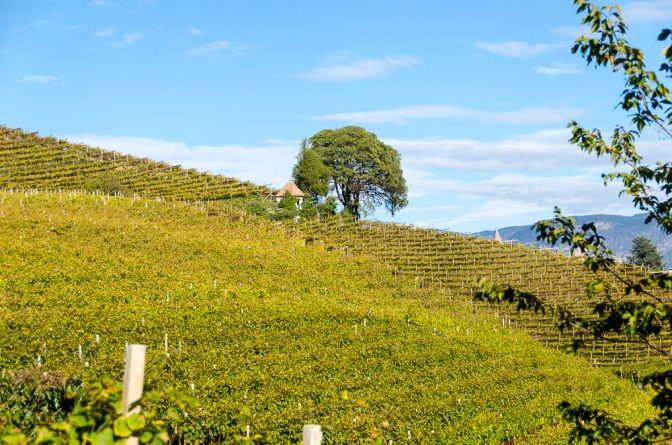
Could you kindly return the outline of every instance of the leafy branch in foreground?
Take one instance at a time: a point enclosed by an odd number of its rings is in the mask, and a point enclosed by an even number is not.
[[[571,142],[579,146],[581,150],[599,157],[608,156],[615,167],[621,165],[631,168],[629,172],[616,172],[603,174],[604,183],[620,179],[623,186],[622,193],[631,196],[635,206],[648,213],[646,222],[655,221],[667,234],[672,233],[672,200],[669,196],[672,191],[672,162],[656,162],[655,166],[645,165],[635,146],[635,141],[648,126],[657,131],[665,138],[672,138],[672,104],[669,90],[653,71],[647,70],[641,50],[630,46],[626,38],[627,29],[618,6],[599,8],[585,0],[575,0],[579,14],[585,13],[581,23],[589,25],[593,35],[579,37],[572,49],[573,53],[580,53],[588,63],[598,66],[611,66],[613,70],[623,72],[625,86],[618,104],[630,116],[633,128],[615,127],[608,144],[599,130],[587,130],[574,121],[569,123],[572,133]],[[672,77],[672,45],[668,45],[662,52],[666,60],[659,68],[664,77]],[[658,36],[659,41],[672,40],[672,29],[663,29]]]
[[[629,170],[602,174],[605,184],[619,180],[622,184],[621,194],[629,195],[636,207],[648,213],[646,223],[654,221],[663,231],[672,235],[672,163],[656,162],[654,166],[646,164],[636,149],[635,142],[649,126],[667,138],[672,138],[672,104],[669,90],[653,71],[647,70],[642,51],[630,45],[626,38],[627,29],[618,6],[599,7],[586,0],[574,0],[578,14],[583,14],[582,23],[590,27],[591,35],[577,38],[572,53],[580,53],[589,65],[606,66],[623,73],[625,85],[618,106],[630,116],[631,128],[616,126],[610,137],[604,138],[600,130],[588,130],[574,121],[570,122],[571,136],[570,142],[579,146],[581,150],[599,157],[609,157],[614,167],[622,166]],[[556,206],[553,220],[536,222],[537,239],[569,247],[572,253],[579,251],[585,258],[584,263],[596,276],[585,287],[592,311],[588,316],[578,315],[566,308],[551,306],[534,295],[484,280],[479,282],[481,290],[474,295],[475,300],[514,304],[519,311],[528,310],[554,316],[558,329],[577,328],[597,339],[609,341],[625,341],[644,344],[670,358],[672,354],[653,343],[652,338],[672,330],[672,307],[662,295],[672,290],[672,273],[648,273],[642,278],[634,279],[623,273],[593,222],[577,227],[573,218],[566,217]],[[607,412],[564,402],[560,406],[564,419],[574,424],[572,440],[582,443],[652,443],[672,438],[672,371],[652,374],[643,381],[657,393],[652,402],[659,415],[636,426],[626,426],[611,418]],[[665,59],[659,70],[664,77],[672,77],[672,45],[668,45],[663,52]],[[672,31],[664,28],[657,37],[659,41],[672,40]],[[585,340],[575,340],[566,349],[574,352],[585,345]],[[623,295],[616,294],[617,284],[624,289]]]
[[[27,377],[19,376],[21,382],[17,385],[17,375],[0,377],[0,385],[7,400],[0,402],[0,443],[20,445],[27,444],[71,444],[76,443],[102,445],[117,443],[133,436],[141,443],[155,445],[168,444],[177,436],[176,429],[184,420],[184,411],[195,407],[195,400],[182,392],[171,390],[146,392],[137,404],[141,411],[123,416],[121,412],[122,384],[107,377],[75,391],[69,382],[59,382],[31,374]],[[36,412],[33,422],[27,423],[25,418]],[[42,399],[36,399],[35,394],[43,394]],[[45,405],[43,399],[47,399],[52,403]]]

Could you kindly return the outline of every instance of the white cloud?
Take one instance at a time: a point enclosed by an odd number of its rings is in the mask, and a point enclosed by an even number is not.
[[[202,36],[204,33],[201,29],[197,28],[191,28],[189,32],[190,32],[191,35],[196,36]]]
[[[672,151],[672,141],[669,139],[662,139],[658,140],[648,140],[640,141],[636,144],[638,152],[645,162],[650,163],[650,162],[659,161],[665,162],[665,160],[669,158],[670,151]]]
[[[585,26],[569,26],[565,27],[557,27],[552,29],[552,33],[561,36],[570,38],[575,39],[583,35],[587,35],[591,34],[589,27]]]
[[[330,58],[324,65],[311,69],[305,75],[306,79],[320,81],[350,81],[376,78],[381,77],[389,73],[393,68],[413,66],[420,64],[419,60],[413,57],[403,56],[395,57],[391,56],[379,58],[357,58],[354,60],[344,60],[354,58],[346,53],[337,53]]]
[[[623,6],[623,15],[624,19],[627,23],[636,22],[644,22],[665,21],[672,20],[672,0],[653,0],[649,1],[637,1],[628,3]]]
[[[250,47],[251,45],[222,40],[218,41],[214,41],[194,49],[188,52],[187,55],[192,57],[213,56],[225,51],[237,56]]]
[[[270,141],[265,145],[256,146],[234,145],[223,145],[219,146],[201,145],[191,146],[182,142],[167,141],[150,138],[136,137],[121,137],[91,134],[65,136],[66,139],[131,155],[164,161],[174,165],[181,165],[187,168],[194,168],[244,180],[248,180],[258,184],[280,187],[289,179],[299,148],[299,141]]]
[[[531,222],[549,215],[554,205],[559,205],[568,214],[607,213],[633,213],[629,200],[618,198],[618,183],[604,188],[599,172],[609,171],[610,163],[585,154],[567,142],[569,131],[563,128],[535,132],[493,142],[449,139],[422,140],[382,139],[401,152],[402,164],[412,203],[427,203],[402,210],[397,218],[417,224],[470,231]],[[70,140],[138,156],[154,159],[276,187],[280,186],[289,179],[299,145],[298,141],[269,140],[259,145],[191,145],[181,142],[138,137],[119,137],[94,134],[66,136]],[[669,141],[648,141],[641,144],[642,152],[653,159],[670,151]]]
[[[327,115],[323,115],[309,116],[310,119],[321,121],[345,121],[359,123],[367,123],[371,124],[390,123],[404,124],[419,119],[460,117],[469,117],[480,116],[482,113],[476,110],[462,107],[443,105],[422,105],[420,106],[412,106],[393,109],[331,114]]]
[[[593,213],[634,214],[631,203],[625,199],[619,199],[617,186],[604,187],[599,175],[582,174],[574,175],[549,175],[520,173],[501,173],[481,179],[461,180],[448,180],[438,175],[407,179],[411,197],[411,202],[437,202],[435,206],[402,209],[399,214],[400,219],[421,226],[445,228],[461,231],[475,231],[510,225],[529,224],[537,220],[549,217],[554,206],[560,206],[566,214],[588,214]],[[446,206],[444,202],[454,202],[460,205]]]
[[[551,76],[567,75],[571,75],[582,74],[583,72],[581,65],[574,63],[557,63],[550,66],[538,66],[534,68],[534,71],[543,74]]]
[[[111,27],[105,27],[93,33],[93,36],[100,38],[103,38],[111,36],[115,33],[115,29]]]
[[[448,194],[455,198],[476,202],[487,201],[506,201],[518,203],[525,206],[531,211],[552,208],[557,205],[575,214],[621,211],[633,207],[627,199],[619,199],[617,185],[604,186],[599,175],[582,174],[576,175],[558,175],[554,176],[519,173],[502,173],[481,180],[465,181],[448,180],[436,177],[409,183],[409,189],[415,189],[416,193],[429,195]],[[507,211],[502,207],[501,212]],[[459,218],[465,218],[464,214]]]
[[[25,76],[21,77],[20,81],[27,83],[35,83],[46,84],[60,81],[61,79],[55,76],[51,75],[31,75],[29,76]]]
[[[567,142],[570,134],[568,129],[563,129],[545,130],[492,142],[472,140],[454,140],[446,139],[422,140],[382,139],[399,151],[408,185],[411,202],[436,202],[436,206],[404,209],[398,214],[401,219],[420,225],[471,231],[527,223],[549,216],[552,208],[558,204],[567,214],[635,214],[631,201],[617,196],[621,186],[618,182],[604,186],[600,173],[612,171],[613,167],[608,159],[598,159],[581,151]],[[647,140],[637,144],[645,161],[665,159],[672,146],[670,141]],[[428,218],[431,211],[437,215]]]
[[[106,6],[111,6],[112,4],[112,2],[108,0],[93,0],[89,3],[95,6],[101,7]]]
[[[522,41],[488,42],[482,41],[478,41],[471,44],[475,47],[489,52],[507,57],[521,59],[528,58],[547,52],[559,49],[565,48],[567,45],[555,43],[539,43],[535,44]]]
[[[503,112],[494,112],[449,105],[420,105],[391,109],[338,113],[333,114],[308,116],[311,120],[347,122],[367,124],[376,124],[387,123],[404,124],[421,119],[454,118],[475,118],[487,121],[520,124],[536,124],[565,122],[574,117],[580,116],[585,114],[582,110],[568,107],[531,107]]]
[[[560,107],[527,107],[507,112],[496,112],[487,114],[485,119],[495,122],[499,122],[517,124],[544,124],[562,122],[566,122],[574,118],[585,115],[584,111],[576,108]]]
[[[534,132],[496,141],[482,141],[470,139],[429,139],[413,140],[390,138],[382,138],[385,142],[398,150],[405,165],[411,166],[416,169],[424,169],[428,168],[483,172],[529,171],[546,172],[563,169],[609,168],[609,160],[599,160],[582,152],[568,142],[570,131],[565,128],[559,128]]]
[[[500,221],[504,219],[529,215],[532,220],[535,214],[548,210],[548,207],[535,203],[525,202],[508,199],[491,199],[486,201],[475,209],[468,210],[460,216],[450,219],[450,226],[454,225],[482,221]]]
[[[231,42],[222,40],[212,42],[190,51],[188,53],[189,56],[203,56],[208,55],[219,52],[223,50],[229,49],[231,46]]]
[[[144,37],[144,33],[139,31],[135,31],[137,32],[129,33],[124,35],[122,40],[120,41],[115,42],[114,45],[119,46],[126,46],[131,45],[137,41]]]

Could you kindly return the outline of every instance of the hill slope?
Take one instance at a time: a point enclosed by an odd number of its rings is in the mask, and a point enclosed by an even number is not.
[[[90,190],[99,189],[108,193],[120,191],[126,194],[182,200],[219,200],[269,194],[270,190],[265,187],[217,175],[202,173],[193,169],[186,169],[147,159],[138,158],[53,138],[41,136],[0,125],[0,188],[26,188],[54,190],[63,189]]]
[[[337,247],[356,254],[369,256],[387,265],[393,273],[411,278],[417,287],[434,289],[447,299],[468,302],[478,288],[477,281],[483,278],[537,295],[550,304],[569,308],[575,313],[590,317],[596,317],[590,309],[586,295],[586,283],[595,278],[579,258],[571,258],[552,250],[513,244],[413,227],[383,223],[335,218],[324,220],[317,219],[304,221],[294,227],[301,232],[310,234],[312,238],[330,248]],[[650,369],[669,368],[669,361],[656,355],[652,349],[622,339],[592,340],[591,348],[579,350],[595,366],[609,366],[621,376],[639,379],[645,363]],[[552,318],[528,313],[517,313],[514,307],[505,305],[491,308],[502,324],[524,330],[547,346],[560,349],[570,343],[576,336],[591,337],[574,329],[559,333]],[[622,264],[619,269],[622,274],[636,279],[643,276],[640,269]],[[654,340],[661,347],[672,348],[672,337],[666,331]],[[624,294],[624,286],[614,283],[613,294]],[[607,278],[601,272],[598,277]]]
[[[615,252],[621,259],[629,256],[632,245],[632,240],[635,236],[642,235],[649,237],[658,248],[668,266],[672,265],[672,236],[666,235],[653,224],[645,225],[646,214],[639,214],[628,217],[617,215],[586,215],[574,217],[578,225],[595,222],[599,234],[605,237],[607,246]],[[530,226],[513,226],[498,229],[503,240],[515,240],[522,243],[536,243],[536,232],[532,231]],[[494,231],[483,231],[474,235],[490,239],[494,236]]]
[[[371,428],[390,423],[383,432],[396,443],[499,443],[506,441],[539,443],[566,442],[566,427],[561,424],[556,406],[560,400],[581,401],[615,410],[628,422],[648,414],[648,394],[604,371],[587,367],[584,360],[543,348],[526,335],[505,327],[483,308],[447,297],[432,286],[419,286],[415,278],[395,273],[377,260],[309,242],[270,223],[220,208],[122,197],[86,196],[76,193],[0,193],[0,333],[0,369],[33,368],[40,361],[42,371],[82,376],[87,381],[101,374],[121,375],[124,342],[142,342],[149,346],[147,380],[149,385],[169,384],[186,389],[191,383],[204,408],[189,414],[188,441],[200,443],[230,433],[232,419],[243,404],[253,408],[252,432],[265,431],[274,442],[298,441],[303,423],[320,423],[327,431],[327,443],[352,443],[369,436]]]

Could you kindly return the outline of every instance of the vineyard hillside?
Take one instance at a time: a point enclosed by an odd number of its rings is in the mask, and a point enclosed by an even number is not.
[[[0,188],[7,189],[24,188],[58,190],[99,190],[103,192],[182,200],[219,200],[268,195],[270,189],[223,176],[205,173],[143,158],[139,158],[51,137],[45,137],[0,125]]]
[[[650,394],[608,371],[588,366],[587,360],[544,347],[489,310],[460,297],[458,280],[450,283],[443,273],[430,273],[441,255],[429,256],[414,269],[398,251],[392,267],[392,250],[377,249],[363,255],[353,251],[365,229],[385,240],[382,230],[399,230],[400,246],[437,244],[426,231],[420,238],[409,229],[390,226],[349,227],[341,246],[322,240],[307,241],[304,231],[319,233],[316,226],[286,227],[241,213],[226,205],[66,192],[0,191],[0,359],[0,370],[36,369],[49,375],[78,376],[87,383],[102,375],[121,376],[126,342],[148,344],[147,387],[168,385],[188,391],[200,400],[201,407],[185,413],[187,425],[180,430],[188,444],[215,442],[232,434],[237,414],[244,405],[251,409],[250,431],[264,434],[271,443],[299,443],[303,424],[316,423],[324,426],[326,443],[356,443],[371,440],[374,429],[395,443],[566,443],[568,427],[562,423],[557,407],[559,401],[583,402],[615,412],[627,423],[650,416]],[[457,269],[446,274],[476,277],[478,262],[468,276]]]
[[[507,243],[403,225],[338,218],[303,220],[292,228],[328,246],[336,246],[353,254],[365,255],[386,265],[394,275],[404,276],[412,280],[417,287],[431,289],[447,300],[470,302],[479,288],[478,280],[485,279],[534,294],[555,307],[566,307],[578,314],[593,318],[586,295],[586,284],[597,277],[584,266],[581,258],[567,256],[553,249],[532,247],[513,243]],[[488,308],[500,321],[501,325],[525,331],[534,339],[549,347],[560,350],[579,338],[587,341],[589,348],[578,350],[592,365],[610,369],[617,374],[638,383],[647,372],[664,369],[669,366],[669,361],[653,349],[631,342],[629,338],[611,337],[595,340],[588,334],[575,328],[559,332],[552,318],[528,312],[517,313],[515,307],[505,305]],[[656,347],[672,351],[672,337],[666,330],[653,340]],[[618,269],[623,276],[635,279],[643,277],[643,269],[619,264]],[[616,284],[613,289],[615,295],[625,295],[625,288]]]

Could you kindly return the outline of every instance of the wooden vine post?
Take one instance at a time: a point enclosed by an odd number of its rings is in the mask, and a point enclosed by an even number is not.
[[[322,437],[322,431],[320,425],[311,424],[303,425],[303,436],[302,445],[321,445]]]
[[[138,413],[140,409],[139,405],[130,410],[131,405],[140,399],[143,392],[146,349],[146,345],[136,344],[129,344],[126,353],[126,360],[123,385],[122,400],[122,415],[126,416],[130,413]],[[126,441],[126,445],[138,445],[138,437],[129,437]]]

